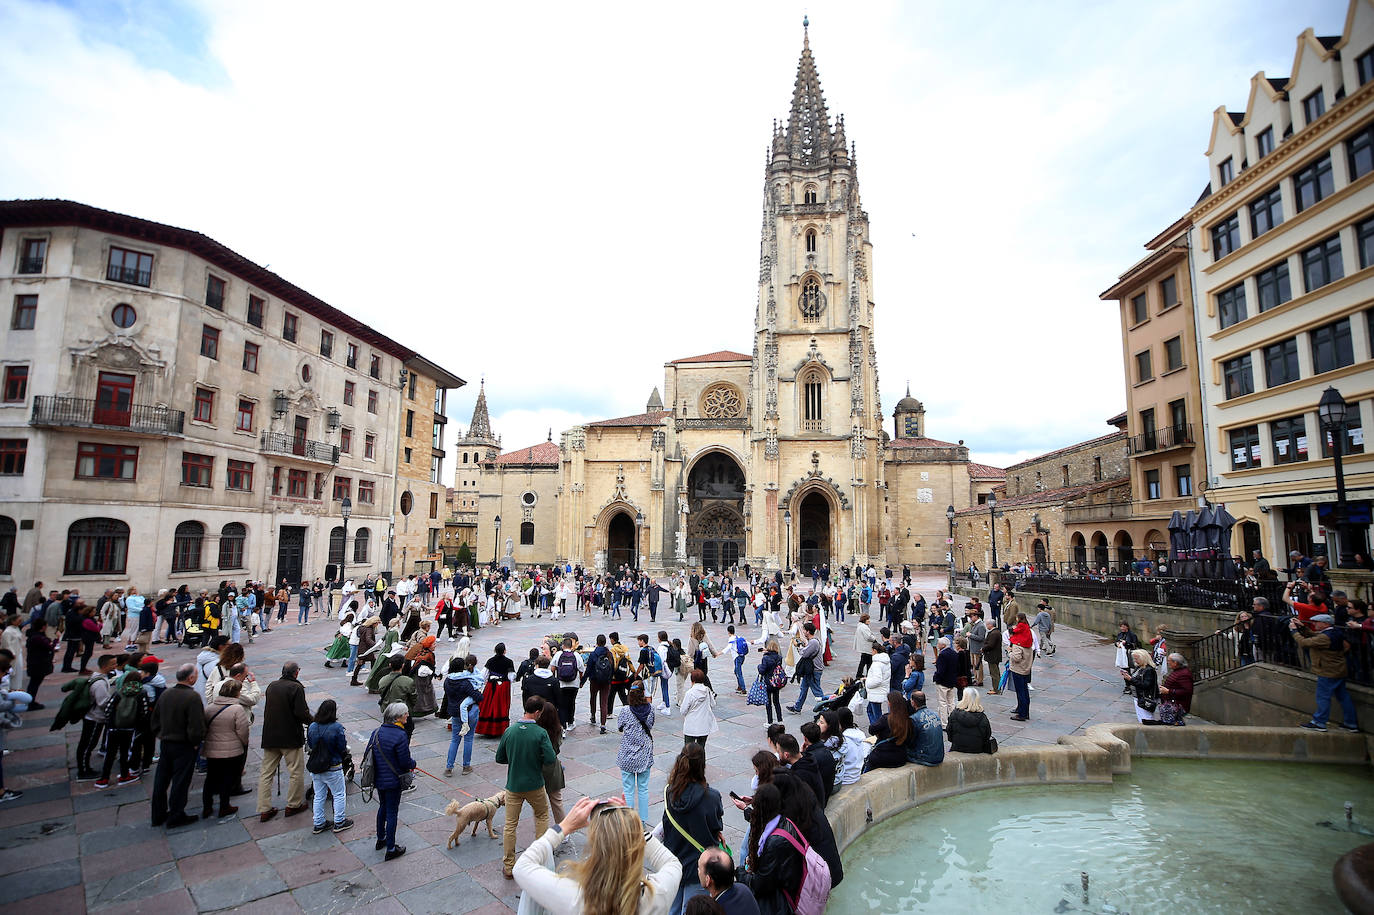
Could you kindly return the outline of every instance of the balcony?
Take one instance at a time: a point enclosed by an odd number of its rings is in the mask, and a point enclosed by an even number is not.
[[[329,464],[337,464],[339,459],[339,448],[326,442],[311,441],[295,435],[263,431],[260,440],[260,449],[263,453],[290,456],[306,461]]]
[[[44,257],[21,257],[19,263],[18,273],[23,274],[42,274],[44,267]]]
[[[30,425],[60,428],[82,428],[105,429],[142,434],[165,436],[182,435],[184,427],[184,412],[156,405],[111,403],[89,399],[60,396],[35,396]]]
[[[735,430],[745,430],[749,428],[750,420],[746,417],[723,417],[717,418],[702,417],[698,418],[679,418],[674,420],[676,432],[686,429]]]
[[[111,281],[147,287],[151,286],[151,271],[145,271],[113,264],[108,264],[106,278]]]
[[[1138,455],[1169,450],[1194,444],[1192,423],[1176,426],[1169,426],[1144,432],[1131,437],[1127,442],[1130,455]]]

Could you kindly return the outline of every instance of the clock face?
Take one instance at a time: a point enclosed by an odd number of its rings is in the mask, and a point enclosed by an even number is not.
[[[916,416],[907,415],[904,419],[904,435],[907,437],[918,437],[919,433],[918,421]]]

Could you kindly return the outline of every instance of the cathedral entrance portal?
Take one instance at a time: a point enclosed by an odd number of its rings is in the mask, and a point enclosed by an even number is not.
[[[687,534],[688,553],[697,558],[701,568],[720,572],[737,565],[745,550],[745,525],[743,512],[745,493],[745,473],[732,458],[722,453],[711,453],[701,458],[693,467],[688,478],[689,507],[690,511]]]
[[[606,565],[608,571],[618,571],[623,565],[632,568],[638,566],[635,557],[635,523],[627,512],[619,512],[609,522],[607,532]]]
[[[817,568],[830,563],[831,557],[830,504],[820,492],[812,492],[802,500],[799,515],[798,566],[803,573],[808,573],[813,566]]]

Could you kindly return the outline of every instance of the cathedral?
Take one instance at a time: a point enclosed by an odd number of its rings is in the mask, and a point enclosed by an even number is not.
[[[890,435],[884,428],[874,339],[873,254],[867,214],[861,204],[855,153],[846,136],[844,115],[830,116],[806,35],[786,121],[775,123],[765,171],[758,288],[751,353],[724,350],[667,361],[662,396],[656,388],[642,413],[578,425],[540,444],[504,453],[490,426],[483,389],[467,436],[457,442],[456,498],[477,504],[475,557],[482,563],[509,554],[518,565],[565,563],[600,569],[636,565],[652,571],[744,565],[767,569],[864,564],[943,568],[947,560],[948,511],[976,504],[1005,477],[1001,470],[969,461],[967,446],[926,437],[924,408],[909,392],[897,403]]]

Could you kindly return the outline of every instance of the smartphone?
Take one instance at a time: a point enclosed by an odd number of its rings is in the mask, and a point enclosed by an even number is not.
[[[729,791],[729,796],[733,799],[742,801],[742,798],[738,794],[733,791]]]

